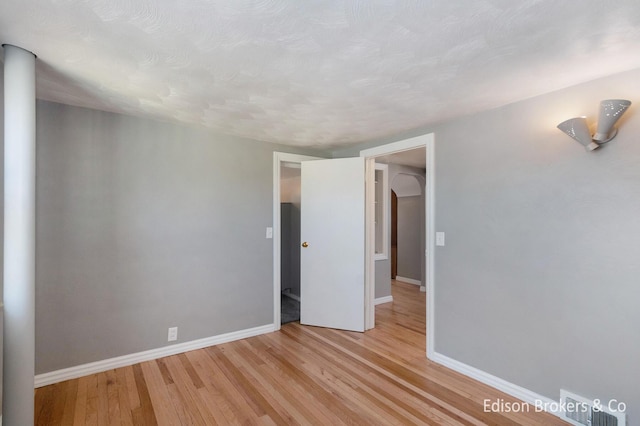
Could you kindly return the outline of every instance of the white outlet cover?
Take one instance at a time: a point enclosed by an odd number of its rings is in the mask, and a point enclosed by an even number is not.
[[[271,227],[267,227],[266,230],[266,238],[269,239],[273,238],[273,228]]]
[[[445,246],[445,233],[443,232],[436,232],[436,246]]]
[[[173,341],[177,340],[178,332],[178,328],[176,327],[172,327],[168,329],[168,341]]]

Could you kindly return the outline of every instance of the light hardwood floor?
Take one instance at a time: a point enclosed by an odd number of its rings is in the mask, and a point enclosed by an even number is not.
[[[37,425],[120,425],[310,424],[327,425],[342,424],[499,425],[544,425],[566,424],[553,416],[539,413],[517,414],[484,413],[483,399],[513,401],[511,397],[431,362],[425,358],[425,298],[417,286],[393,282],[394,302],[376,306],[376,328],[363,334],[302,326],[297,323],[286,324],[277,332],[117,369],[36,389],[35,395],[35,416]]]

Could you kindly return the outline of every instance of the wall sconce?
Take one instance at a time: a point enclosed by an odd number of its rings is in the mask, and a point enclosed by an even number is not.
[[[600,103],[600,109],[597,127],[594,135],[592,137],[585,117],[580,117],[572,118],[561,123],[557,127],[572,138],[584,146],[587,151],[592,151],[601,145],[613,139],[617,135],[617,130],[614,126],[631,104],[628,100],[611,99],[613,100],[605,100]]]

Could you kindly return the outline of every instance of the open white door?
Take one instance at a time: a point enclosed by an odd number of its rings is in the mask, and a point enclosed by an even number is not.
[[[303,247],[301,251],[301,324],[364,332],[365,326],[365,159],[361,157],[352,158],[310,161],[302,162],[301,181],[301,240]]]

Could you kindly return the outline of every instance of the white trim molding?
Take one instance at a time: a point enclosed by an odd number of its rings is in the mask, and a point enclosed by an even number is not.
[[[374,303],[374,305],[376,305],[393,302],[393,298],[392,295],[388,295],[390,296],[378,297],[380,298],[375,298]]]
[[[375,160],[372,158],[365,158],[365,236],[364,240],[365,248],[365,274],[364,278],[365,302],[364,310],[365,316],[365,331],[375,327],[375,223]]]
[[[400,276],[396,276],[395,280],[410,284],[421,286],[422,286],[422,284],[420,280],[418,280],[410,278]]]
[[[89,363],[41,374],[35,376],[35,389],[44,386],[92,374],[103,372],[108,370],[127,366],[142,362],[186,352],[207,347],[269,333],[275,331],[272,323],[265,325],[223,334],[173,345],[117,357]]]
[[[425,282],[427,303],[426,312],[427,329],[426,344],[427,359],[433,359],[435,340],[435,328],[434,324],[435,312],[434,296],[435,292],[434,272],[435,264],[435,171],[436,164],[435,157],[435,137],[433,133],[427,134],[360,151],[360,155],[369,158],[422,147],[426,148],[425,198],[425,254],[426,258],[425,267]]]
[[[392,153],[410,150],[417,148],[421,148],[433,140],[433,133],[426,134],[383,145],[378,146],[360,151],[360,157],[373,157],[380,156]]]
[[[435,202],[436,204],[435,189],[436,164],[435,157],[435,140],[432,132],[426,139],[425,144],[426,150],[425,215],[425,239],[426,273],[425,280],[427,304],[426,308],[427,334],[426,343],[427,347],[426,350],[427,358],[433,359],[435,343],[435,258]]]
[[[387,164],[375,163],[375,172],[381,171],[381,182],[374,177],[375,184],[374,185],[375,193],[374,197],[375,201],[374,223],[375,223],[374,231],[378,229],[376,218],[381,221],[380,234],[375,231],[374,245],[374,260],[387,260],[389,257],[390,243],[389,245],[390,235],[390,209],[389,172],[389,167]],[[378,239],[380,239],[382,250],[381,252],[375,252],[375,246],[377,246]],[[378,210],[381,213],[379,218],[375,217]],[[377,194],[381,195],[380,199],[377,199]],[[381,206],[380,211],[377,206]],[[377,188],[381,188],[380,192]]]
[[[514,397],[533,406],[537,406],[550,407],[557,405],[558,402],[500,378],[484,371],[468,365],[442,354],[432,351],[430,358],[432,361],[462,374]],[[558,412],[547,410],[545,411],[562,418]]]

